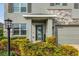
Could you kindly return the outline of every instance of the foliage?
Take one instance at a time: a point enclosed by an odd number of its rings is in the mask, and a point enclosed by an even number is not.
[[[67,55],[68,57],[68,55],[73,56],[77,56],[78,54],[78,49],[77,51],[74,47],[67,45],[63,45],[59,48],[62,48],[62,51],[63,55]]]
[[[7,48],[7,40],[5,39],[3,40],[1,40],[0,43],[0,48],[2,51],[2,49],[6,50]]]
[[[15,51],[17,55],[24,55],[22,54],[26,52],[22,52],[24,51],[24,44],[25,46],[28,42],[29,43],[31,42],[27,39],[15,39],[17,40],[12,40],[11,44],[12,46],[11,45],[12,50],[14,50]]]
[[[0,28],[0,39],[2,39],[3,35],[3,30],[4,29]]]
[[[7,50],[0,50],[0,56],[8,56],[8,54]],[[13,51],[12,50],[10,55],[12,56],[16,56],[15,52]]]
[[[8,54],[6,50],[0,50],[0,56],[7,56]]]
[[[55,43],[55,37],[51,36],[53,37],[48,37],[46,40],[46,42],[39,42],[41,41],[37,42],[33,42],[35,43],[29,41],[28,39],[19,39],[11,40],[11,44],[10,42],[11,46],[11,55],[16,56],[16,55],[19,56],[77,56],[78,54],[78,52],[74,47],[66,45],[62,45],[56,46]],[[7,40],[5,39],[3,40],[1,40],[0,43],[0,53],[1,55],[5,55],[6,54],[7,46]]]
[[[50,36],[46,38],[46,42],[49,43],[56,45],[56,37],[54,36]]]
[[[26,37],[24,36],[14,36],[16,37],[11,37],[12,40],[17,39],[26,39]]]

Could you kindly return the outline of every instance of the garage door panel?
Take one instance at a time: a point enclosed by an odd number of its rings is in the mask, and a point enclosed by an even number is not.
[[[61,44],[79,44],[79,27],[62,27],[60,28],[59,26],[58,31],[58,43]]]
[[[72,39],[70,39],[66,40],[68,39],[64,39],[62,40],[58,40],[58,43],[61,44],[79,44],[79,40],[78,40],[74,39],[76,40]]]

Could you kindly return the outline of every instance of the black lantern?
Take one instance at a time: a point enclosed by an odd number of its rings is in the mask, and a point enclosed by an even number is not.
[[[6,29],[10,28],[11,30],[12,26],[12,20],[8,19],[6,19],[5,22],[5,27]]]
[[[6,19],[5,22],[5,28],[7,29],[8,35],[8,56],[10,56],[10,30],[12,27],[12,20],[8,19]]]

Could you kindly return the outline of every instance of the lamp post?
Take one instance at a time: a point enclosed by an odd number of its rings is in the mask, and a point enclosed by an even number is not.
[[[5,28],[7,29],[8,33],[8,56],[10,56],[10,30],[12,27],[12,20],[8,19],[6,19],[5,22]]]

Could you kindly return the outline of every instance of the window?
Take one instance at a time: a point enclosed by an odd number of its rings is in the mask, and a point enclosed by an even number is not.
[[[26,28],[26,24],[14,24],[13,27],[13,35],[26,35],[26,30],[27,32]]]
[[[13,3],[12,10],[14,12],[26,12],[27,4],[25,3]]]
[[[56,5],[60,5],[60,3],[56,3]]]
[[[13,35],[19,35],[19,24],[14,24],[13,27]]]
[[[21,12],[26,12],[26,4],[22,3],[21,4]]]
[[[62,3],[63,6],[67,6],[67,3]]]
[[[26,35],[26,24],[21,24],[21,35]]]
[[[74,3],[74,8],[77,9],[79,8],[78,3]]]
[[[50,3],[50,6],[55,6],[60,5],[60,3]]]
[[[50,6],[54,6],[55,3],[50,3]]]
[[[13,12],[19,12],[19,4],[18,3],[14,3],[12,9],[13,7]]]

